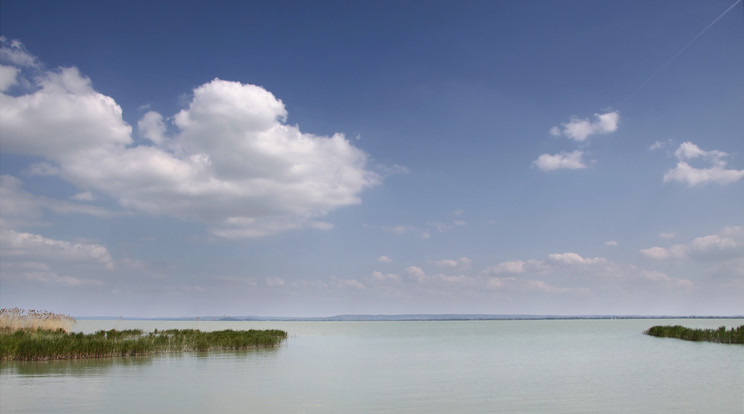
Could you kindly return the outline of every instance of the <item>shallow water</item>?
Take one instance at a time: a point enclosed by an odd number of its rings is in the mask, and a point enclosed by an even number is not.
[[[291,334],[287,342],[277,349],[234,352],[189,353],[158,356],[77,361],[3,362],[0,371],[0,413],[156,412],[161,413],[247,412],[256,413],[482,413],[503,412],[536,413],[655,413],[744,412],[744,350],[743,346],[690,342],[645,336],[642,331],[657,324],[712,328],[744,324],[744,319],[643,320],[456,321],[418,322],[269,322],[79,321],[75,330],[91,332],[101,329],[197,328],[202,330],[282,328]]]

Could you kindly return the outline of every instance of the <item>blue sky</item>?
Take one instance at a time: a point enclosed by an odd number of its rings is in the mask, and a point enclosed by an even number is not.
[[[733,1],[520,1],[118,2],[46,2],[6,0],[0,4],[0,174],[0,304],[87,316],[151,316],[226,315],[320,316],[337,314],[457,313],[742,315],[744,276],[744,5]]]

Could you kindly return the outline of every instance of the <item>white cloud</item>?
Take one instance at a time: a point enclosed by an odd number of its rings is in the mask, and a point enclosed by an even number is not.
[[[0,61],[12,64],[16,66],[25,67],[37,67],[38,63],[35,57],[28,52],[20,41],[16,40],[9,40],[3,36],[0,36]]]
[[[468,268],[472,262],[472,260],[466,257],[461,258],[456,260],[452,259],[446,259],[440,260],[435,262],[435,266],[439,268]]]
[[[687,279],[680,279],[671,277],[666,274],[662,272],[654,271],[641,271],[640,274],[641,278],[654,282],[666,284],[665,285],[670,288],[677,288],[690,289],[694,287],[693,282]]]
[[[712,183],[725,184],[729,184],[735,182],[744,177],[744,170],[726,169],[727,162],[723,158],[728,156],[728,154],[719,150],[706,151],[691,142],[683,142],[675,152],[675,156],[678,160],[676,167],[665,172],[663,179],[663,183],[674,181],[685,183],[690,187]],[[708,168],[697,168],[692,166],[687,162],[696,159],[701,159],[708,164]]]
[[[650,151],[654,151],[665,147],[672,144],[672,141],[673,140],[669,139],[665,141],[658,141],[660,140],[655,141],[652,145],[648,146]]]
[[[549,257],[550,260],[556,263],[567,265],[583,265],[604,264],[608,264],[606,259],[597,257],[593,258],[585,258],[576,253],[570,252],[566,253],[554,254],[550,254]]]
[[[269,277],[264,279],[264,283],[265,282],[267,286],[273,287],[277,287],[284,286],[286,282],[282,279],[278,277]]]
[[[121,119],[122,111],[112,98],[103,95],[93,90],[89,79],[82,76],[76,68],[66,68],[56,72],[47,72],[37,80],[39,89],[32,93],[15,97],[2,94],[0,101],[0,122],[3,126],[2,142],[4,151],[24,154],[37,155],[63,163],[95,161],[96,157],[108,155],[114,149],[131,143],[131,128]]]
[[[659,234],[658,237],[664,239],[670,239],[675,237],[676,236],[675,233],[669,232],[663,232]]]
[[[114,264],[110,255],[105,247],[98,244],[78,243],[48,238],[36,234],[6,230],[0,230],[0,255],[4,260],[50,262],[69,262],[87,264],[101,265],[108,269],[114,268]]]
[[[422,282],[426,280],[426,275],[422,268],[417,266],[410,266],[406,267],[405,272],[410,276],[419,282]]]
[[[379,281],[392,281],[397,282],[401,280],[399,276],[395,274],[389,273],[385,274],[381,272],[377,271],[373,271],[371,275],[374,280]]]
[[[719,234],[708,235],[695,238],[689,244],[679,244],[666,248],[657,246],[640,250],[641,254],[648,258],[657,260],[676,259],[686,259],[691,256],[700,255],[708,255],[712,253],[723,253],[730,252],[735,255],[744,245],[744,227],[738,226],[725,227]]]
[[[555,154],[542,154],[532,163],[543,171],[552,171],[560,169],[583,169],[587,167],[582,159],[583,155],[583,151],[578,150],[571,152],[562,152]]]
[[[550,131],[551,135],[558,136],[562,135],[579,142],[585,141],[590,136],[596,134],[604,134],[612,132],[618,129],[619,116],[619,112],[613,111],[600,114],[594,114],[594,120],[582,119],[573,116],[569,122],[561,124],[561,127],[556,126],[552,127]]]
[[[640,250],[641,254],[649,258],[659,260],[663,260],[672,257],[673,255],[671,251],[667,249],[660,247],[656,246],[649,248]]]
[[[608,240],[610,241],[606,241],[605,244],[606,246],[615,247],[616,247],[620,244],[617,241],[613,240]]]
[[[387,256],[383,256],[385,255],[378,257],[378,261],[384,263],[391,263],[392,261],[392,259]]]
[[[440,268],[447,267],[455,267],[458,265],[457,261],[450,259],[446,259],[444,260],[440,260],[435,263],[436,266]]]
[[[166,127],[163,121],[162,115],[154,111],[149,111],[143,115],[142,119],[138,123],[138,129],[143,136],[156,144],[163,144],[165,140]]]
[[[209,223],[214,234],[223,237],[260,237],[291,229],[310,228],[328,229],[332,225],[316,220],[336,208],[359,204],[361,191],[380,183],[381,176],[367,168],[367,155],[353,145],[341,134],[318,136],[301,132],[298,126],[284,124],[287,114],[283,103],[262,87],[217,79],[196,88],[188,106],[173,117],[175,134],[167,137],[163,117],[153,111],[146,113],[139,125],[143,135],[153,142],[154,146],[134,145],[132,129],[122,118],[122,110],[114,100],[95,91],[90,81],[74,67],[41,73],[35,90],[23,96],[0,96],[0,122],[3,126],[1,141],[3,151],[40,156],[56,164],[60,177],[87,191],[94,190],[116,199],[123,207],[157,215],[166,215]]]
[[[366,285],[359,281],[355,279],[340,279],[334,278],[332,284],[334,286],[338,288],[352,288],[360,290],[366,289]]]
[[[523,273],[527,271],[528,262],[520,260],[514,260],[501,263],[486,270],[489,273],[497,274],[504,273]]]
[[[18,84],[17,76],[20,71],[19,69],[11,66],[0,65],[0,92],[4,92],[6,90],[11,86]]]

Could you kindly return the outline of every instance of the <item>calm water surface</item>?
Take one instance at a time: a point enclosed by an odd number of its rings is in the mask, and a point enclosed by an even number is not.
[[[157,413],[518,413],[744,413],[744,347],[648,337],[642,331],[657,324],[709,328],[744,325],[744,319],[688,320],[657,320],[450,321],[446,322],[251,322],[79,321],[75,330],[88,332],[105,329],[197,328],[202,330],[283,328],[292,336],[283,346],[273,350],[174,354],[160,356],[74,361],[29,362],[3,362],[0,371],[0,413],[152,412]]]

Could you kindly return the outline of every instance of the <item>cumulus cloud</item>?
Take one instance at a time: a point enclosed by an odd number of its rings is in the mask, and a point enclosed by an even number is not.
[[[494,274],[500,274],[504,273],[511,274],[521,274],[529,271],[533,271],[542,269],[546,266],[542,262],[538,260],[531,259],[526,261],[520,260],[512,260],[500,263],[498,265],[487,268],[485,273]]]
[[[392,259],[387,256],[383,256],[385,255],[378,257],[378,261],[384,263],[391,263],[392,261]]]
[[[103,245],[87,243],[78,243],[48,238],[35,234],[10,230],[0,230],[0,255],[4,260],[50,262],[67,262],[100,265],[108,269],[114,268],[114,264],[108,251]]]
[[[672,140],[670,138],[669,140],[663,141],[658,141],[660,140],[655,141],[652,145],[648,146],[650,151],[654,151],[665,147],[672,144]]]
[[[377,271],[373,271],[371,275],[374,280],[379,281],[392,281],[397,282],[401,280],[399,276],[395,274],[391,273],[385,273],[387,274]]]
[[[583,265],[604,264],[608,263],[606,259],[597,257],[593,258],[585,258],[576,253],[570,252],[565,253],[555,254],[550,254],[549,257],[550,260],[555,263],[567,265]]]
[[[572,152],[562,152],[555,154],[542,154],[532,163],[542,171],[552,171],[560,169],[583,169],[587,167],[583,160],[583,151],[577,150]]]
[[[415,280],[419,282],[423,282],[426,278],[426,274],[425,273],[421,267],[415,266],[411,265],[413,266],[408,266],[405,270],[406,274],[413,278]]]
[[[447,259],[439,260],[434,263],[437,268],[468,268],[472,262],[472,260],[466,257],[463,257],[459,259]]]
[[[320,136],[301,132],[298,126],[286,124],[287,111],[281,100],[260,86],[216,79],[195,88],[189,105],[171,118],[174,132],[169,136],[163,116],[151,110],[138,123],[139,131],[153,145],[136,145],[132,137],[132,129],[122,118],[122,109],[112,98],[96,92],[88,78],[73,67],[40,73],[31,92],[17,96],[2,94],[0,98],[0,122],[3,126],[1,141],[3,151],[45,157],[61,177],[85,191],[95,191],[112,197],[126,208],[156,215],[166,215],[208,223],[215,235],[229,238],[260,237],[291,229],[309,228],[330,229],[332,224],[317,220],[334,209],[361,203],[360,192],[380,183],[381,176],[367,167],[368,156],[342,135]],[[19,56],[10,54],[13,64],[21,65]]]
[[[733,255],[738,255],[744,246],[744,227],[738,226],[731,226],[725,228],[717,234],[708,235],[695,238],[690,242],[686,244],[677,244],[667,248],[658,246],[640,250],[640,253],[647,258],[658,260],[677,259],[677,260],[686,259],[692,256],[703,256],[713,254],[724,254],[729,253]]]
[[[596,134],[604,134],[617,131],[619,120],[619,112],[615,111],[594,114],[594,120],[584,119],[576,117],[572,117],[570,121],[557,126],[552,127],[550,131],[551,135],[558,136],[564,136],[578,142],[583,142],[590,136]]]
[[[605,245],[608,246],[612,247],[616,247],[620,244],[617,241],[613,240],[609,240],[605,242]]]
[[[739,170],[726,168],[727,162],[723,159],[730,154],[716,150],[706,151],[691,142],[683,142],[675,152],[675,156],[678,160],[676,167],[665,172],[663,179],[664,183],[675,181],[686,184],[690,187],[712,183],[725,184],[729,184],[735,182],[744,177],[744,169]],[[697,168],[689,164],[693,160],[699,160],[706,165],[702,168]]]
[[[27,51],[22,42],[15,40],[8,40],[5,36],[0,36],[0,62],[7,63],[21,67],[35,67],[39,66],[37,59]]]
[[[154,111],[148,111],[138,123],[138,127],[140,134],[155,144],[163,144],[165,140],[166,127],[162,115]]]
[[[17,84],[17,76],[20,71],[19,69],[11,66],[0,65],[0,92],[6,91],[9,87]]]

